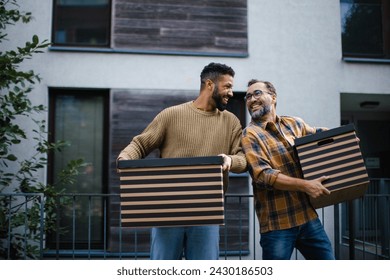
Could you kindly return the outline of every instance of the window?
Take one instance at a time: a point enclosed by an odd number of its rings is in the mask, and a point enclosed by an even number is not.
[[[108,172],[106,167],[107,161],[107,126],[108,90],[80,90],[50,89],[50,134],[53,141],[64,140],[71,144],[62,152],[57,152],[50,158],[49,182],[53,182],[60,172],[70,160],[82,158],[85,164],[74,185],[61,186],[67,194],[71,193],[78,194],[78,197],[66,196],[70,201],[64,209],[58,209],[61,218],[59,227],[65,229],[65,233],[61,235],[59,245],[62,249],[74,246],[78,249],[84,249],[88,246],[101,246],[103,242],[104,210],[102,198],[98,196],[90,196],[86,194],[101,194],[107,192],[107,177]],[[50,236],[48,240],[49,246],[56,241],[55,236]]]
[[[109,47],[110,37],[111,5],[110,0],[54,0],[53,31],[53,36],[52,41],[54,45],[71,46],[107,47]]]
[[[94,51],[99,51],[103,48],[110,48],[112,52],[145,53],[157,53],[191,55],[207,55],[244,57],[248,56],[247,21],[247,0],[228,0],[224,1],[206,0],[172,0],[168,1],[158,0],[54,0],[52,49],[66,50],[66,47],[76,47],[80,50],[92,51],[91,47],[95,47]]]
[[[342,51],[344,57],[369,58],[390,59],[390,0],[341,0],[340,3],[342,30]]]

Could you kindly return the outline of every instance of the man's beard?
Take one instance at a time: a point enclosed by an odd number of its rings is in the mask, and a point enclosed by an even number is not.
[[[219,94],[218,89],[219,88],[215,87],[213,92],[212,97],[216,105],[216,108],[221,111],[223,111],[227,108],[227,104],[223,104],[222,96]]]
[[[261,109],[254,111],[255,112],[250,111],[250,116],[251,114],[252,119],[256,120],[260,120],[262,118],[271,111],[271,106],[269,105],[264,105]]]

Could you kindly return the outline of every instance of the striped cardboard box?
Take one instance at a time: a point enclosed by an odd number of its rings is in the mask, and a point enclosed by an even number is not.
[[[295,139],[295,146],[299,159],[303,174],[305,179],[310,180],[326,175],[330,176],[330,179],[322,183],[331,191],[330,195],[324,196],[311,200],[314,207],[319,208],[358,198],[364,195],[369,183],[369,179],[356,136],[353,124],[350,124],[319,133]]]
[[[217,156],[213,157],[175,158],[146,159],[118,161],[118,172],[120,173],[121,221],[123,227],[153,227],[176,226],[209,225],[219,225],[224,224],[224,199],[223,186],[222,157]]]

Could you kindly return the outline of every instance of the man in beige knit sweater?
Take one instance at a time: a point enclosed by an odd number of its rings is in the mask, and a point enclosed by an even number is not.
[[[246,171],[246,160],[240,144],[242,132],[242,128],[238,119],[234,114],[225,110],[229,99],[233,96],[233,82],[235,73],[233,69],[227,65],[216,63],[211,63],[202,70],[200,77],[201,81],[200,94],[195,100],[167,108],[160,112],[141,134],[133,138],[131,142],[118,156],[118,160],[131,160],[144,158],[155,149],[159,149],[162,158],[213,156],[219,155],[223,157],[223,170],[238,173]],[[207,226],[173,227],[152,228],[151,239],[151,259],[169,259],[182,259],[183,255],[187,259],[208,259],[215,260],[219,258],[219,226],[215,225]]]

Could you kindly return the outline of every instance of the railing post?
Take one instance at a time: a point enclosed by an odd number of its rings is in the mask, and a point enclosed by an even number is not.
[[[45,211],[44,212],[45,206],[45,198],[43,194],[41,194],[39,195],[40,205],[40,239],[39,243],[40,251],[40,259],[43,259],[43,253],[44,241],[43,243],[45,232]]]
[[[383,214],[378,216],[379,220],[380,229],[381,235],[380,241],[381,251],[382,256],[390,256],[390,250],[389,246],[390,242],[390,219],[389,215],[383,215]],[[384,213],[390,213],[389,201],[390,185],[385,183],[387,182],[383,179],[380,179],[379,184],[379,188],[378,195],[379,193],[378,202],[378,209],[382,209]]]
[[[7,196],[9,197],[8,214],[8,227],[7,244],[8,242],[7,251],[7,259],[11,259],[11,234],[12,230],[11,225],[11,221],[12,217],[11,212],[12,207],[11,206],[12,200],[12,196],[11,195]]]
[[[56,231],[55,236],[56,240],[55,245],[56,243],[56,257],[57,261],[60,257],[59,254],[60,246],[59,248],[60,238],[60,219],[61,215],[60,208],[60,197],[57,196],[55,199],[56,207]]]
[[[348,214],[349,233],[349,258],[350,260],[354,260],[355,258],[355,231],[354,212],[354,205],[353,201],[348,201],[348,210],[349,216]]]
[[[227,241],[228,243],[227,236],[227,223],[226,214],[225,216],[224,225],[223,230],[224,228],[224,257],[226,261],[227,259]],[[225,194],[224,196],[224,213],[226,213],[226,207],[228,198]]]

